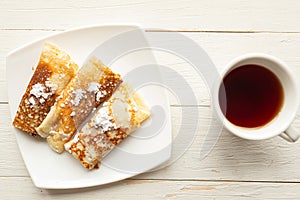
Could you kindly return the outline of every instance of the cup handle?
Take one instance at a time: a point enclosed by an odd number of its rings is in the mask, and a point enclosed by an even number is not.
[[[290,126],[289,128],[288,126],[288,129],[279,135],[282,138],[289,142],[295,142],[299,139],[300,135],[300,132],[297,132],[294,128]]]

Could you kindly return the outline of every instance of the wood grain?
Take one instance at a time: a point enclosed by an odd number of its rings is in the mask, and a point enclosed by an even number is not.
[[[209,92],[204,81],[189,64],[182,59],[170,54],[162,52],[155,52],[159,64],[166,66],[180,74],[188,83],[178,88],[181,94],[190,86],[196,96],[196,103],[186,96],[182,102],[178,101],[178,97],[170,92],[173,138],[180,134],[178,130],[183,127],[183,134],[187,132],[195,134],[188,149],[175,161],[165,168],[140,175],[127,180],[101,186],[76,190],[50,190],[38,189],[33,185],[20,154],[12,128],[9,114],[5,71],[5,57],[8,52],[26,43],[44,36],[71,28],[96,24],[137,24],[147,29],[147,31],[159,34],[168,34],[175,31],[192,39],[207,52],[219,71],[233,58],[242,54],[252,52],[259,52],[271,54],[280,58],[290,66],[297,77],[300,77],[299,51],[300,41],[300,4],[298,0],[276,0],[233,0],[229,1],[219,0],[203,0],[199,1],[187,0],[172,1],[120,0],[102,1],[66,0],[62,1],[56,0],[49,1],[31,0],[24,1],[10,0],[1,0],[0,5],[0,129],[1,136],[0,145],[2,149],[0,153],[0,195],[2,199],[85,199],[99,198],[104,199],[253,199],[300,199],[300,158],[297,154],[300,150],[299,142],[291,145],[278,137],[264,141],[246,141],[236,137],[224,130],[214,148],[205,159],[200,159],[200,152],[204,140],[212,141],[208,134],[209,127],[212,121]],[[171,76],[165,75],[166,84],[172,86],[176,85],[176,79]],[[292,125],[300,129],[300,111]],[[190,121],[195,118],[195,109],[199,114],[197,128]],[[177,147],[173,147],[173,154],[180,152]],[[185,120],[181,119],[184,112]]]
[[[299,5],[299,1],[295,0],[291,0],[287,1],[281,0],[274,1],[270,0],[257,1],[237,0],[228,1],[218,0],[203,0],[199,1],[187,0],[173,1],[169,0],[163,1],[155,0],[151,1],[139,0],[133,0],[123,1],[119,0],[107,1],[91,1],[87,2],[83,0],[72,1],[70,0],[63,1],[57,0],[50,1],[28,0],[25,5],[16,0],[3,0],[0,4],[0,19],[3,19],[0,28],[5,29],[45,29],[49,30],[54,29],[63,29],[90,24],[125,23],[130,23],[139,24],[145,27],[159,29],[184,30],[195,31],[201,30],[212,31],[261,31],[300,32],[299,20],[300,14]]]
[[[270,183],[224,182],[220,181],[216,182],[188,181],[173,181],[151,180],[127,180],[107,185],[90,188],[67,190],[48,190],[35,188],[32,184],[30,178],[24,177],[9,177],[7,178],[1,178],[1,187],[0,194],[3,199],[8,200],[16,200],[27,199],[29,198],[33,200],[44,199],[70,199],[74,200],[102,198],[103,199],[148,199],[185,199],[189,200],[200,199],[217,199],[226,200],[237,199],[241,200],[248,199],[264,199],[268,200],[283,199],[298,199],[299,195],[300,183]]]
[[[300,38],[300,34],[266,33],[258,33],[254,34],[248,33],[241,34],[233,33],[197,33],[184,33],[183,35],[193,40],[206,51],[219,71],[222,71],[225,65],[232,59],[238,56],[246,53],[255,52],[267,53],[280,58],[290,66],[297,76],[300,76],[299,54]],[[188,85],[181,85],[179,88],[175,77],[173,77],[163,73],[166,84],[172,86],[176,86],[178,91],[184,94],[184,93],[189,85],[192,89],[197,99],[196,103],[190,100],[188,96],[184,99],[184,103],[177,102],[176,98],[170,94],[172,105],[209,105],[210,103],[209,91],[201,75],[197,74],[194,68],[183,59],[171,54],[159,51],[155,51],[155,53],[158,63],[171,69],[176,72],[186,80]],[[5,74],[5,55],[10,51],[17,47],[40,37],[53,33],[53,31],[38,31],[34,30],[28,31],[4,30],[0,31],[0,41],[2,45],[2,51],[0,51],[0,88],[2,92],[0,95],[0,102],[7,102]],[[161,32],[152,34],[169,34],[168,32],[162,33]],[[190,54],[195,53],[192,48]],[[173,42],[171,41],[158,41],[161,42]]]

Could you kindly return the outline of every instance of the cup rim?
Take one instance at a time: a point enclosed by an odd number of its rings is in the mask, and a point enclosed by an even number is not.
[[[260,53],[248,53],[237,57],[231,60],[225,67],[219,78],[215,83],[213,89],[214,87],[213,96],[213,102],[214,112],[216,112],[217,116],[222,123],[225,128],[235,135],[245,139],[252,140],[261,140],[271,138],[276,136],[280,134],[286,130],[290,125],[295,117],[296,114],[299,107],[299,93],[297,89],[298,88],[296,79],[294,75],[290,69],[283,61],[278,58],[268,54]],[[220,86],[224,77],[231,71],[236,68],[238,63],[250,59],[261,59],[268,60],[278,65],[281,69],[285,71],[294,89],[295,94],[293,94],[296,100],[292,110],[291,111],[284,122],[280,124],[277,129],[267,134],[252,134],[257,130],[264,130],[269,124],[273,122],[276,117],[268,123],[260,127],[252,128],[241,127],[234,124],[229,121],[224,115],[220,107],[218,98]],[[278,115],[282,112],[280,111]]]

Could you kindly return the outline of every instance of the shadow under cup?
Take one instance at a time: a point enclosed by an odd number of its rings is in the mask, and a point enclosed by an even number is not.
[[[228,65],[226,70],[221,79],[218,83],[214,92],[214,106],[218,116],[223,123],[226,129],[238,136],[245,139],[258,140],[270,138],[278,135],[282,133],[289,127],[295,116],[298,108],[299,101],[295,78],[286,65],[276,58],[268,55],[256,54],[242,56],[234,60]]]

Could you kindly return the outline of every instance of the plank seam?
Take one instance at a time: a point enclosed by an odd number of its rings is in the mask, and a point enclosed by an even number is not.
[[[300,182],[300,181],[283,181],[265,180],[230,180],[228,179],[216,180],[210,179],[212,180],[206,179],[162,179],[156,178],[150,179],[146,179],[140,178],[142,179],[132,178],[128,179],[130,180],[134,180],[149,181],[177,181],[188,182],[192,181],[199,182],[217,182],[234,183],[264,183],[275,184],[273,183],[280,184],[299,184]]]
[[[221,183],[252,183],[271,184],[300,184],[300,181],[277,181],[259,180],[217,180],[199,179],[160,179],[156,178],[150,179],[144,179],[130,178],[124,180],[135,181],[150,181],[148,182],[155,181],[176,182],[202,182]],[[23,178],[27,178],[31,179],[30,176],[0,176],[0,179],[4,179]]]
[[[300,32],[298,31],[269,31],[263,30],[259,31],[245,30],[246,31],[240,30],[196,30],[173,30],[155,29],[145,29],[146,32],[172,32],[191,33],[220,33],[243,34],[247,34],[251,33],[256,34],[266,33],[273,34],[299,34]],[[36,28],[0,28],[0,31],[54,31],[52,32],[60,31],[64,31],[68,29],[56,29]]]

